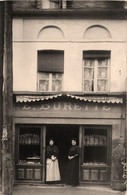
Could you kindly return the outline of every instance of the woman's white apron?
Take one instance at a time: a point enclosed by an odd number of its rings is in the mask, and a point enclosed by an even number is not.
[[[59,181],[60,179],[60,174],[58,160],[57,159],[54,161],[52,161],[52,160],[48,158],[46,161],[46,181]]]

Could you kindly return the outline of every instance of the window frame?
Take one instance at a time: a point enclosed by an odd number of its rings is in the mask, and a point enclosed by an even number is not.
[[[15,141],[15,145],[17,149],[15,155],[16,155],[16,159],[15,160],[16,164],[20,165],[20,158],[19,150],[20,144],[20,140],[19,140],[21,129],[24,129],[25,132],[25,129],[34,129],[35,127],[35,131],[37,128],[40,133],[40,137],[39,138],[40,142],[38,146],[39,146],[40,150],[40,164],[44,163],[43,162],[42,148],[43,142],[42,144],[43,140],[42,135],[43,135],[42,128],[42,126],[38,125],[29,125],[25,124],[23,125],[16,125],[16,134]],[[26,163],[21,163],[22,164],[24,165]],[[36,131],[35,132],[36,134]]]
[[[82,78],[82,89],[84,93],[106,93],[110,91],[110,71],[111,67],[110,63],[111,59],[111,51],[107,50],[88,50],[90,51],[83,50],[83,70],[82,73],[83,71]],[[98,68],[99,68],[97,60],[98,62],[99,58],[102,59],[107,59],[108,61],[108,65],[104,67],[107,67],[108,71],[107,69],[107,79],[106,78],[102,78],[102,81],[103,80],[107,80],[107,89],[108,90],[102,91],[97,90],[97,81],[100,80],[101,80],[101,77],[99,80],[98,75]],[[94,90],[92,91],[93,90],[89,91],[85,91],[84,88],[84,84],[85,82],[84,81],[89,79],[85,79],[84,76],[84,72],[86,60],[90,59],[88,60],[92,59],[95,64],[93,66],[93,79],[90,80],[92,80],[94,84],[93,86]],[[108,57],[102,55],[101,58],[100,58],[98,54],[99,54],[100,51],[100,54],[104,52],[107,52],[108,53]],[[84,53],[87,52],[88,52],[91,57],[84,57],[85,55]],[[97,53],[96,57],[92,57],[92,56],[93,51],[94,53],[98,52]],[[89,70],[89,67],[88,68]]]
[[[37,69],[37,91],[40,92],[59,92],[63,91],[63,83],[64,67],[64,50],[48,49],[44,49],[42,50],[38,50],[37,53],[37,62],[38,60]],[[58,63],[54,63],[54,61],[53,62],[53,66],[51,59],[48,65],[47,60],[44,56],[45,61],[46,59],[46,63],[45,65],[42,58],[42,68],[40,63],[41,61],[41,51],[43,56],[45,54],[46,56],[51,54],[53,61],[55,56],[55,60],[57,59],[58,61],[55,61]],[[47,79],[48,83],[48,90],[40,90],[40,86],[39,84],[40,80],[46,81]],[[62,89],[58,90],[53,90],[53,81],[57,81],[55,80],[59,80],[61,83],[60,88]],[[53,75],[57,75],[57,74],[59,75],[58,78],[53,78]],[[48,76],[47,78],[40,75],[46,74]],[[47,65],[50,67],[45,69],[46,65]],[[52,66],[54,67],[55,64],[55,70],[54,68],[52,68]],[[41,67],[41,71],[40,69],[39,67]],[[58,58],[57,56],[58,54]],[[51,71],[50,70],[51,67]]]
[[[38,79],[36,80],[38,80],[37,84],[37,88],[38,92],[61,92],[63,89],[63,73],[47,72],[49,73],[42,72],[38,72],[38,76],[37,74]],[[55,90],[51,89],[53,88],[53,80],[57,80],[58,79],[53,79],[53,74],[60,74],[61,76],[62,77],[58,80],[60,80],[62,84],[61,85],[61,90]],[[49,85],[48,86],[48,90],[40,90],[39,87],[40,87],[39,82],[41,80],[48,80]],[[49,75],[48,79],[46,78],[39,78],[39,74],[41,73],[44,74],[42,73]]]
[[[109,148],[111,148],[112,140],[112,127],[108,125],[93,125],[95,126],[91,125],[85,125],[87,126],[83,126],[83,137],[82,139],[83,143],[82,148],[83,146],[82,153],[82,157],[81,164],[84,165],[85,152],[84,147],[84,139],[85,131],[91,129],[91,128],[96,130],[96,129],[100,130],[102,129],[107,131],[107,143],[106,147],[107,149],[106,154],[107,158],[106,156],[107,159],[106,162],[107,160],[106,164],[107,166],[111,165],[111,159],[112,149],[110,152]]]

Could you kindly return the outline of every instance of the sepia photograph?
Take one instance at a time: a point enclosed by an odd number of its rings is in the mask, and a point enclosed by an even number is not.
[[[0,0],[0,141],[0,195],[107,195],[127,195],[127,0]]]

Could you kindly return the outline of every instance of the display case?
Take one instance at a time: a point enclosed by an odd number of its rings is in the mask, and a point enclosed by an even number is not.
[[[42,167],[43,169],[42,160],[42,132],[41,128],[37,127],[32,127],[29,126],[25,127],[20,127],[17,129],[16,144],[17,151],[16,160],[16,180],[41,181],[42,179]]]
[[[111,152],[109,153],[110,142],[111,138],[111,133],[110,128],[103,127],[97,126],[99,127],[90,127],[84,128],[83,133],[83,150],[82,169],[82,180],[88,182],[105,182],[109,181],[108,176],[109,178],[110,170],[110,158]]]

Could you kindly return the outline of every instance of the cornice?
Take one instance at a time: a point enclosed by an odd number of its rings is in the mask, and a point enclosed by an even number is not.
[[[59,19],[63,18],[68,19],[72,18],[77,19],[95,19],[93,18],[100,19],[127,19],[127,10],[125,9],[66,9],[64,10],[23,10],[13,11],[13,18],[49,18],[55,18]]]

